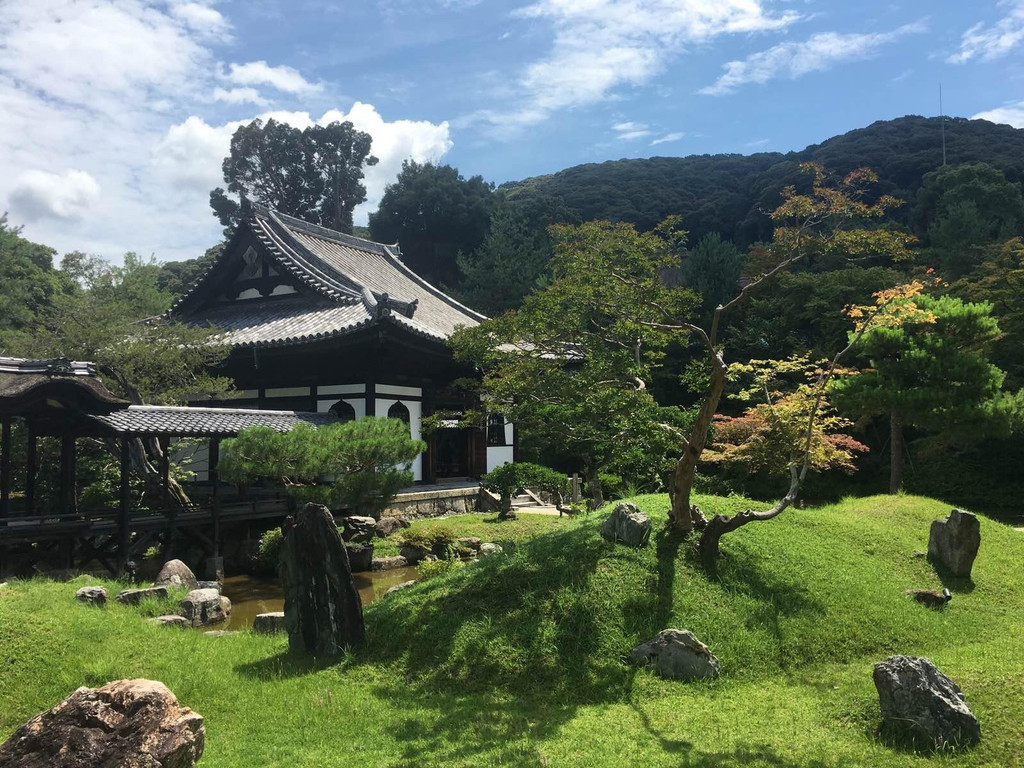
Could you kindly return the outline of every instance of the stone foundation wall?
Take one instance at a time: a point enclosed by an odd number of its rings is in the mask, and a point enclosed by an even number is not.
[[[384,516],[400,516],[410,520],[451,515],[477,513],[481,511],[479,487],[438,491],[430,491],[419,493],[409,493],[398,496],[384,512]]]

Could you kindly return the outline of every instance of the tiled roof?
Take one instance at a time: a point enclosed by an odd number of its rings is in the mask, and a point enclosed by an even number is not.
[[[206,310],[187,310],[184,319],[193,324],[212,324],[225,330],[225,341],[235,346],[265,346],[298,343],[345,334],[376,322],[390,322],[434,341],[445,341],[459,326],[474,326],[485,319],[416,275],[401,260],[396,246],[388,246],[331,230],[249,203],[246,224],[268,250],[282,271],[308,290],[293,298],[254,299],[240,300]],[[178,302],[179,308],[191,300],[191,293]],[[193,291],[203,284],[202,278]]]
[[[335,422],[333,414],[321,414],[312,412],[222,408],[132,405],[125,409],[103,416],[93,418],[120,434],[157,434],[186,437],[221,436],[234,436],[242,429],[255,426],[267,426],[279,432],[288,432],[300,423],[319,426]]]
[[[190,318],[191,322],[223,329],[222,341],[234,346],[271,346],[298,343],[336,336],[356,330],[370,323],[373,318],[361,300],[348,304],[336,304],[326,300],[304,297],[289,297],[267,301],[250,300],[198,313]]]

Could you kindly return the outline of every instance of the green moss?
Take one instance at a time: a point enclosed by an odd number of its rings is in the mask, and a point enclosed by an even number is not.
[[[709,579],[695,564],[691,542],[662,534],[668,499],[648,495],[635,499],[656,523],[651,548],[636,551],[606,543],[596,532],[604,513],[570,519],[549,518],[510,553],[448,571],[367,607],[368,646],[335,664],[287,656],[285,638],[244,634],[222,638],[146,625],[139,609],[111,603],[101,610],[75,603],[74,590],[86,583],[13,582],[0,591],[0,739],[80,686],[128,677],[157,678],[206,718],[207,744],[202,766],[314,766],[356,762],[378,766],[441,765],[879,767],[1020,765],[1020,713],[1024,711],[1024,534],[984,518],[973,583],[950,582],[955,597],[944,612],[928,611],[902,595],[905,588],[943,586],[929,564],[912,553],[926,547],[929,522],[949,511],[942,503],[914,497],[871,497],[815,509],[789,510],[774,521],[747,526],[725,538],[719,579]],[[981,745],[955,758],[893,751],[874,737],[879,718],[870,665],[894,653],[926,655],[962,686],[984,729]],[[699,686],[672,683],[623,663],[624,653],[665,626],[686,626],[707,642],[722,661],[723,678]],[[487,527],[486,540],[513,541],[508,524],[454,518],[429,524],[454,526],[457,535],[481,535],[471,526]],[[733,512],[747,504],[744,499],[702,497],[697,501],[708,512]]]

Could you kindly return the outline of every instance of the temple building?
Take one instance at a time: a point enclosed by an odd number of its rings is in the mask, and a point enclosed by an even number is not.
[[[475,373],[454,360],[447,341],[457,328],[477,325],[485,318],[425,281],[403,263],[398,246],[381,244],[317,226],[252,203],[246,203],[245,218],[219,258],[169,313],[172,320],[218,328],[231,351],[220,373],[233,379],[241,396],[230,400],[195,404],[280,411],[311,411],[349,420],[370,416],[399,418],[409,424],[412,437],[425,439],[428,449],[412,465],[416,482],[437,483],[474,478],[515,458],[516,430],[498,413],[489,414],[484,424],[462,427],[457,415],[478,405],[451,387],[454,381]],[[448,414],[441,428],[422,436],[422,419],[434,413]],[[204,480],[204,458],[197,454],[192,468]]]

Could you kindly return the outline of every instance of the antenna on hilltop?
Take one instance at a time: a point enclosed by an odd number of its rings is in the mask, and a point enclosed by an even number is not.
[[[945,119],[943,107],[942,92],[942,85],[940,81],[939,86],[939,100],[941,124],[942,148],[942,163],[943,167],[946,166],[946,147],[944,127],[945,127]]]

